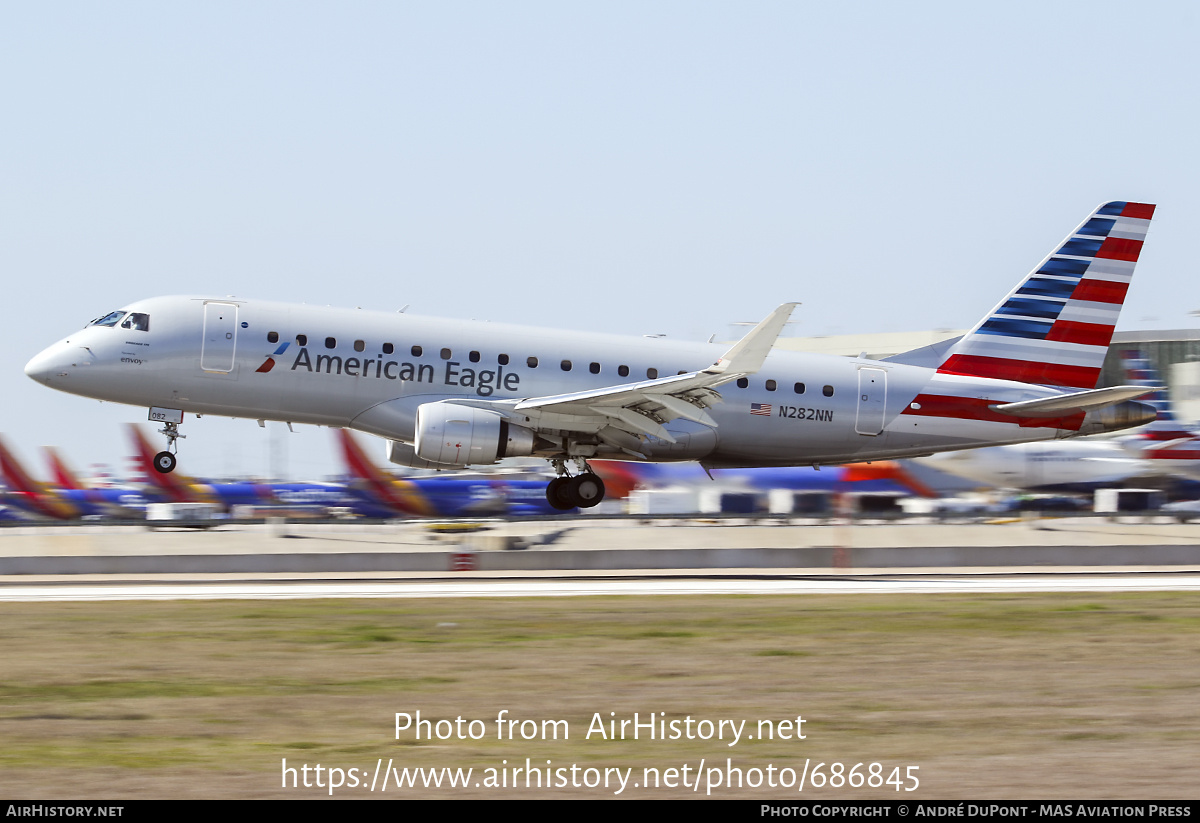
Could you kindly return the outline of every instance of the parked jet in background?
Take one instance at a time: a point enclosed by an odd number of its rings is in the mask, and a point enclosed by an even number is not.
[[[0,469],[8,490],[4,500],[15,508],[39,517],[54,519],[77,519],[97,516],[130,518],[143,516],[146,506],[150,500],[138,492],[126,489],[57,488],[34,479],[0,438]]]
[[[129,428],[141,475],[165,502],[207,502],[228,510],[235,506],[249,506],[259,508],[285,508],[296,512],[305,511],[322,514],[332,510],[346,510],[363,517],[387,517],[392,515],[388,509],[374,504],[366,497],[354,492],[341,483],[323,482],[218,482],[202,481],[175,474],[164,474],[154,470],[154,449],[140,426],[130,424]]]
[[[1081,439],[1046,443],[1026,443],[957,452],[949,452],[916,459],[920,464],[995,488],[1059,490],[1080,490],[1117,485],[1125,481],[1154,474],[1154,468],[1146,461],[1133,456],[1112,440]]]
[[[388,507],[395,514],[423,517],[502,516],[532,516],[563,513],[550,505],[545,494],[546,480],[541,477],[506,472],[485,474],[460,472],[399,478],[386,473],[371,461],[353,435],[347,429],[337,429],[337,436],[345,464],[356,488],[378,504]]]
[[[181,503],[203,502],[215,505],[227,510],[236,505],[274,504],[278,502],[268,486],[252,482],[214,483],[199,481],[183,475],[163,474],[153,470],[155,452],[147,437],[138,425],[130,424],[128,429],[134,448],[141,477],[148,485],[156,497],[164,502]]]
[[[994,487],[1022,489],[1071,489],[1080,490],[1117,485],[1134,479],[1178,475],[1200,479],[1200,438],[1176,418],[1165,386],[1149,359],[1140,350],[1126,350],[1121,353],[1128,385],[1144,386],[1149,393],[1142,400],[1156,410],[1156,419],[1135,432],[1112,439],[1085,439],[1048,443],[1030,443],[939,454],[917,460],[922,464]]]
[[[5,497],[6,502],[19,510],[41,517],[56,519],[74,519],[82,516],[80,506],[67,501],[43,484],[33,479],[3,441],[0,439],[0,466],[7,489]]]
[[[796,304],[783,304],[725,353],[711,345],[448,320],[227,298],[163,297],[139,301],[102,317],[31,359],[25,373],[50,387],[99,399],[148,407],[173,449],[185,412],[348,427],[388,439],[391,462],[417,467],[446,469],[491,464],[508,455],[547,458],[559,475],[546,486],[546,498],[557,509],[598,504],[605,485],[586,463],[591,458],[610,458],[652,462],[699,461],[710,468],[844,464],[1008,443],[1051,440],[1128,428],[1152,420],[1154,410],[1131,400],[1144,392],[1143,387],[1094,388],[1155,206],[1121,201],[1101,205],[967,334],[947,346],[927,347],[882,361],[770,350]],[[170,449],[153,456],[156,470],[169,474],[177,461]]]
[[[90,486],[80,479],[75,471],[69,467],[56,448],[51,446],[44,446],[43,450],[53,478],[57,488],[67,490],[83,490]]]
[[[1176,474],[1200,480],[1200,438],[1194,428],[1184,425],[1176,416],[1165,384],[1149,359],[1142,351],[1128,350],[1122,353],[1128,383],[1147,387],[1153,391],[1144,400],[1156,409],[1156,420],[1134,433],[1117,439],[1121,446],[1134,455],[1150,464],[1156,472],[1167,474]]]
[[[680,464],[644,464],[621,461],[593,461],[593,469],[602,477],[612,496],[625,496],[636,488],[664,488],[683,485],[705,488],[713,487],[732,490],[765,492],[777,489],[805,491],[889,493],[895,492],[933,498],[937,493],[894,461],[881,461],[868,464],[852,464],[818,470],[811,467],[777,467],[742,469],[716,469],[709,473],[696,463]]]
[[[43,447],[55,486],[59,491],[70,492],[98,506],[119,507],[113,509],[113,514],[125,517],[134,516],[143,517],[147,504],[158,501],[153,492],[144,486],[133,487],[113,483],[109,477],[101,485],[93,481],[84,481],[67,463],[54,446]]]

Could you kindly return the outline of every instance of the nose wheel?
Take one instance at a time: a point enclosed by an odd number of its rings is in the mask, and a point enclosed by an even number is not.
[[[163,451],[156,454],[154,458],[154,468],[160,473],[170,473],[175,469],[177,462],[176,456],[170,452]]]
[[[167,449],[156,454],[153,460],[154,469],[158,472],[164,474],[172,473],[177,464],[177,458],[173,451],[177,448],[176,443],[177,439],[186,437],[178,432],[178,424],[168,421],[159,432],[167,437],[168,443]]]

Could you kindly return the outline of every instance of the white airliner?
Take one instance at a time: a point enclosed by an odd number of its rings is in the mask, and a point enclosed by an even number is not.
[[[1133,401],[1146,387],[1094,388],[1154,209],[1145,203],[1111,202],[1100,206],[963,338],[879,361],[770,350],[796,304],[784,303],[727,352],[712,345],[225,298],[175,296],[146,299],[107,314],[35,356],[25,373],[50,387],[98,399],[148,407],[150,419],[164,423],[168,449],[155,457],[159,472],[172,471],[178,426],[187,412],[352,428],[388,439],[388,459],[403,465],[446,469],[493,463],[506,456],[544,456],[558,471],[546,494],[556,508],[593,507],[605,495],[602,481],[587,467],[588,458],[658,461],[696,460],[708,467],[815,465],[920,456],[942,451],[1107,432],[1142,424],[1155,417],[1153,407]]]
[[[1156,408],[1157,419],[1135,432],[1112,439],[1090,439],[1018,444],[943,453],[917,459],[922,464],[993,487],[1022,489],[1095,487],[1115,484],[1136,478],[1177,475],[1194,478],[1200,477],[1200,441],[1195,432],[1176,419],[1166,389],[1153,365],[1143,352],[1132,350],[1121,352],[1128,384],[1145,386],[1149,391],[1142,401]]]
[[[1118,438],[1119,445],[1130,453],[1145,461],[1162,473],[1174,474],[1200,480],[1200,437],[1192,426],[1186,425],[1176,417],[1166,386],[1160,379],[1157,370],[1142,351],[1130,350],[1122,353],[1128,384],[1147,386],[1152,391],[1144,400],[1158,411],[1156,420],[1138,432]]]
[[[1134,456],[1112,440],[1081,439],[1065,441],[1027,443],[942,453],[918,459],[921,464],[992,487],[1017,489],[1078,488],[1113,485],[1133,478],[1155,475],[1155,469],[1148,461]]]

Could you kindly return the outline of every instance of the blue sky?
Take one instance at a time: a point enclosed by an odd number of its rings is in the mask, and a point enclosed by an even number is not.
[[[213,293],[495,320],[699,339],[736,335],[729,323],[759,319],[782,301],[802,301],[791,333],[804,336],[969,327],[1098,203],[1121,198],[1160,204],[1120,324],[1121,329],[1195,327],[1200,287],[1188,261],[1197,216],[1197,11],[1187,3],[576,3],[78,3],[0,6],[0,254],[9,306],[0,349],[0,431],[40,473],[39,445],[60,445],[76,464],[121,463],[127,450],[120,423],[145,419],[145,411],[55,393],[23,377],[22,366],[36,351],[113,308],[156,293]],[[272,437],[292,478],[316,477],[335,468],[329,432],[298,428],[298,435],[207,418],[186,423],[181,467],[192,474],[266,473]]]

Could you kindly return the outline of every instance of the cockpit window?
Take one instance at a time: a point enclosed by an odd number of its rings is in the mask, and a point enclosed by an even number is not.
[[[115,326],[121,319],[125,315],[125,311],[115,311],[93,321],[88,325],[95,326]]]
[[[149,331],[149,318],[148,314],[142,313],[130,313],[126,319],[121,324],[121,328],[142,331]]]

